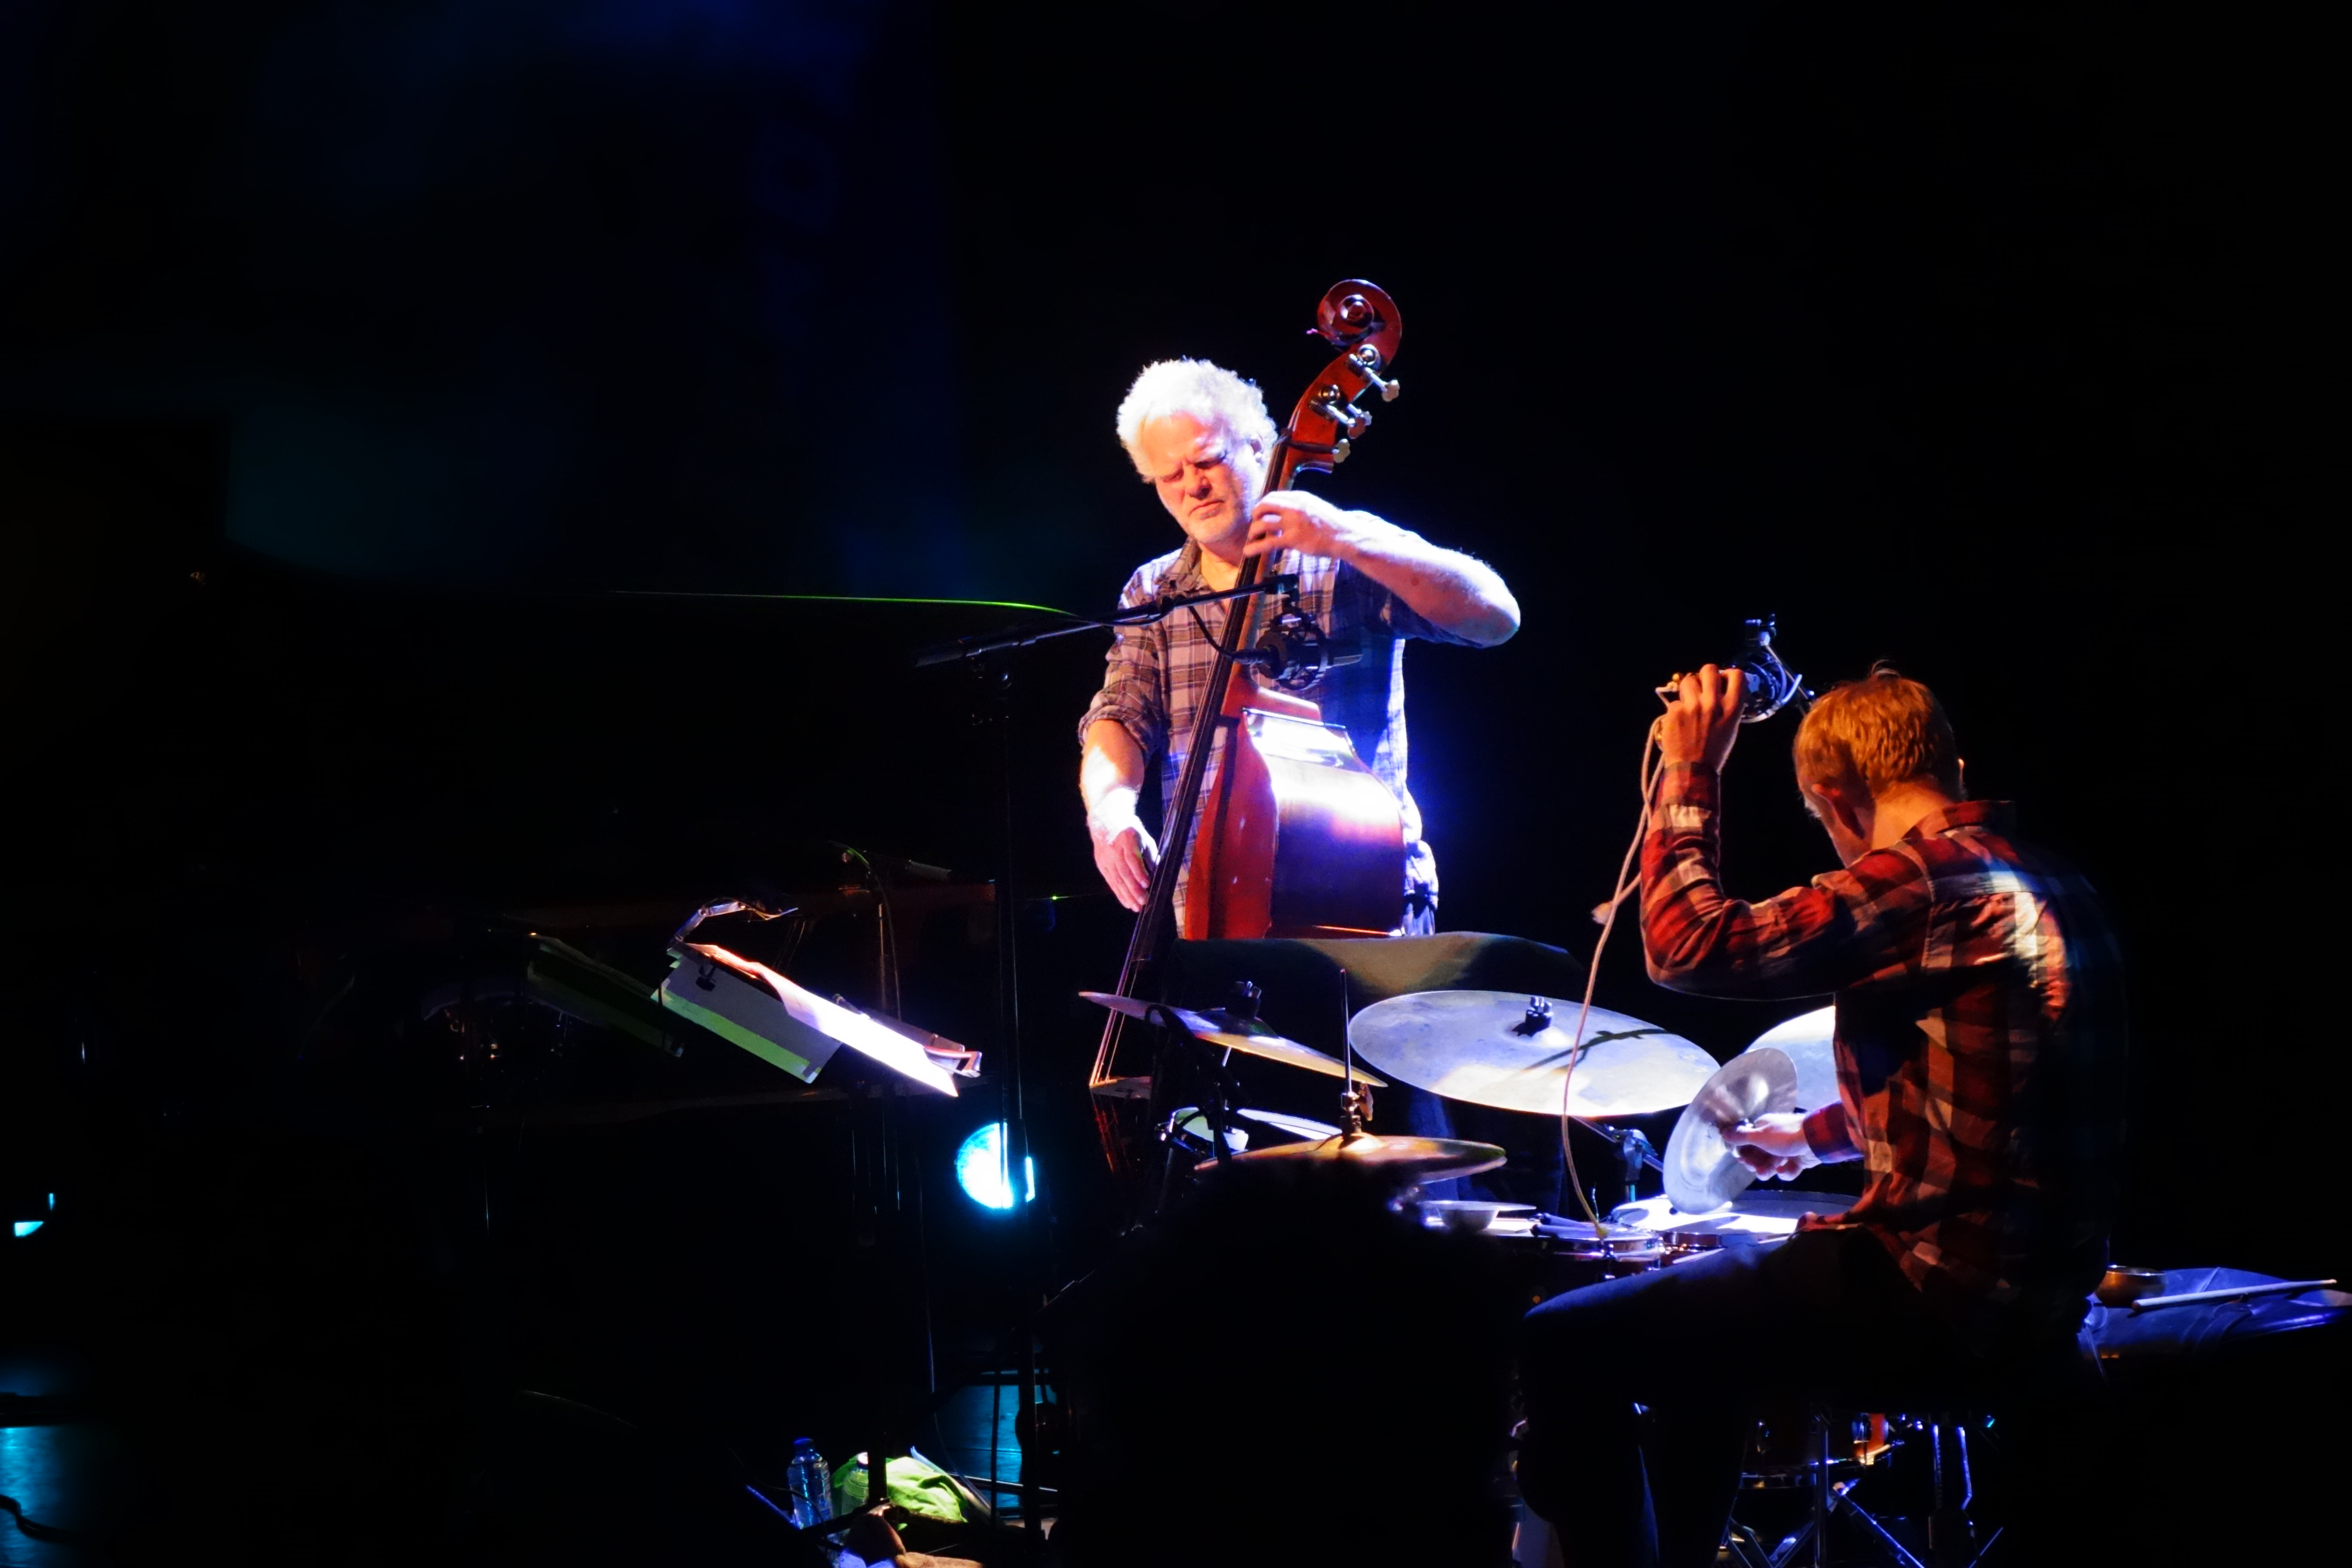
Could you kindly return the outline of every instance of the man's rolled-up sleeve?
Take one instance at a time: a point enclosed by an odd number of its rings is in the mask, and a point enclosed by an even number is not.
[[[1352,566],[1342,563],[1334,595],[1353,595],[1352,623],[1339,615],[1334,618],[1359,626],[1373,626],[1393,640],[1415,639],[1465,647],[1478,646],[1471,638],[1439,626],[1419,613],[1394,593]],[[1417,533],[1412,535],[1417,542],[1425,542]]]
[[[1809,1149],[1822,1163],[1840,1163],[1862,1158],[1862,1152],[1851,1137],[1848,1119],[1842,1102],[1833,1102],[1811,1112],[1803,1119],[1802,1129]]]
[[[1119,627],[1106,658],[1106,679],[1077,725],[1081,746],[1093,724],[1106,720],[1121,724],[1148,758],[1163,749],[1168,724],[1158,626]],[[1119,599],[1120,610],[1133,609],[1150,601],[1145,574],[1140,570],[1130,578]]]

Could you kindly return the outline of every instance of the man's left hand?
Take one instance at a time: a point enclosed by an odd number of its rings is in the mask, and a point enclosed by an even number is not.
[[[1676,698],[1656,722],[1661,758],[1664,763],[1701,763],[1720,772],[1738,737],[1746,684],[1745,672],[1736,667],[1727,672],[1709,663],[1697,672],[1678,677]]]
[[[1811,1149],[1804,1131],[1802,1116],[1793,1113],[1767,1113],[1748,1122],[1720,1129],[1722,1138],[1730,1151],[1760,1178],[1786,1180],[1822,1162]]]
[[[1250,531],[1242,551],[1244,556],[1266,555],[1284,549],[1292,549],[1306,556],[1348,561],[1368,528],[1378,522],[1368,514],[1347,511],[1313,494],[1293,490],[1274,491],[1262,499],[1253,511]]]

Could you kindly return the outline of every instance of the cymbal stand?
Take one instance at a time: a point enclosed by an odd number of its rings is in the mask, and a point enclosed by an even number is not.
[[[1232,1092],[1231,1049],[1215,1050],[1195,1038],[1163,1006],[1154,1005],[1149,1016],[1163,1036],[1153,1069],[1154,1099],[1164,1100],[1169,1109],[1155,1119],[1162,1148],[1160,1173],[1146,1215],[1164,1211],[1172,1190],[1178,1124],[1185,1110],[1173,1088],[1176,1074],[1171,1070],[1184,1050],[1179,1040],[1201,1047],[1193,1060],[1199,1078],[1197,1111],[1209,1125],[1213,1160],[1222,1167],[1231,1161]],[[1254,1017],[1263,991],[1247,980],[1235,983],[1230,1011]]]
[[[1351,1021],[1349,979],[1349,973],[1342,967],[1339,972],[1339,988],[1342,1015],[1339,1033],[1342,1046],[1343,1078],[1341,1141],[1343,1144],[1366,1135],[1365,1127],[1370,1119],[1368,1097],[1357,1089],[1353,1069],[1352,1040],[1348,1027]]]

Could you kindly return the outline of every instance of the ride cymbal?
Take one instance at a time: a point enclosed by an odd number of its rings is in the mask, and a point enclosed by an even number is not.
[[[1349,1025],[1349,1037],[1359,1057],[1399,1079],[1448,1099],[1538,1114],[1561,1115],[1563,1080],[1569,1091],[1567,1114],[1596,1120],[1658,1112],[1686,1104],[1716,1070],[1716,1059],[1695,1044],[1636,1018],[1594,1006],[1590,1012],[1572,1076],[1569,1070],[1580,1004],[1511,993],[1480,991],[1432,991],[1398,995],[1363,1009]]]
[[[1748,1049],[1766,1047],[1777,1048],[1790,1058],[1798,1075],[1797,1097],[1792,1110],[1809,1112],[1839,1100],[1833,1047],[1835,1008],[1821,1008],[1781,1022],[1758,1037]]]

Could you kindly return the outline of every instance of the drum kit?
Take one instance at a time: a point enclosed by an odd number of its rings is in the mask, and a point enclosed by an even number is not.
[[[1837,1215],[1854,1201],[1832,1193],[1749,1188],[1756,1175],[1734,1152],[1725,1134],[1760,1115],[1811,1110],[1837,1100],[1831,1007],[1782,1022],[1723,1065],[1693,1043],[1629,1016],[1591,1008],[1578,1029],[1578,1003],[1511,993],[1444,990],[1404,994],[1369,1006],[1349,1019],[1343,1059],[1283,1037],[1255,1018],[1255,987],[1242,986],[1234,1006],[1203,1013],[1089,993],[1089,999],[1180,1033],[1224,1062],[1236,1053],[1342,1079],[1342,1125],[1247,1108],[1181,1107],[1166,1120],[1162,1141],[1205,1170],[1208,1162],[1339,1161],[1380,1174],[1400,1188],[1400,1204],[1433,1227],[1477,1233],[1502,1242],[1528,1305],[1586,1284],[1675,1265],[1728,1248],[1773,1245],[1794,1234],[1805,1215]],[[1627,1151],[1648,1148],[1636,1129],[1613,1130],[1606,1122],[1681,1110],[1663,1157],[1647,1160],[1664,1177],[1664,1193],[1618,1205],[1599,1221],[1561,1218],[1523,1204],[1418,1196],[1418,1187],[1503,1166],[1501,1147],[1460,1140],[1377,1135],[1366,1130],[1359,1082],[1384,1088],[1392,1080],[1456,1101],[1575,1120]],[[1893,1542],[1846,1494],[1862,1474],[1904,1446],[1888,1415],[1831,1413],[1791,1405],[1757,1422],[1742,1464],[1741,1498],[1726,1547],[1737,1563],[1769,1568],[1825,1559],[1830,1510],[1840,1508]],[[1535,1564],[1559,1561],[1549,1525],[1522,1510],[1514,1558]],[[1794,1506],[1790,1532],[1771,1548],[1749,1521],[1777,1518]],[[1937,1496],[1943,1487],[1940,1445],[1935,1447]]]
[[[1407,1197],[1426,1224],[1541,1242],[1544,1252],[1572,1267],[1554,1288],[1671,1262],[1722,1247],[1768,1242],[1793,1233],[1800,1212],[1835,1210],[1846,1201],[1829,1194],[1746,1194],[1755,1173],[1734,1153],[1724,1133],[1762,1114],[1811,1110],[1836,1100],[1830,1008],[1787,1020],[1722,1066],[1697,1045],[1635,1017],[1594,1006],[1579,1021],[1580,1003],[1495,991],[1433,991],[1402,994],[1366,1007],[1348,1021],[1344,1058],[1286,1038],[1256,1017],[1257,987],[1243,984],[1229,1005],[1206,1012],[1090,991],[1086,999],[1193,1040],[1215,1059],[1210,1104],[1176,1108],[1160,1126],[1161,1142],[1196,1162],[1337,1162],[1374,1172],[1405,1189],[1498,1169],[1507,1158],[1497,1145],[1454,1139],[1390,1136],[1368,1131],[1360,1084],[1377,1089],[1400,1081],[1451,1100],[1526,1113],[1570,1117],[1661,1170],[1665,1195],[1619,1206],[1601,1224],[1539,1214],[1530,1205]],[[1343,1080],[1340,1125],[1222,1103],[1223,1068],[1236,1053]],[[1682,1110],[1662,1160],[1635,1130],[1620,1132],[1607,1123]]]

